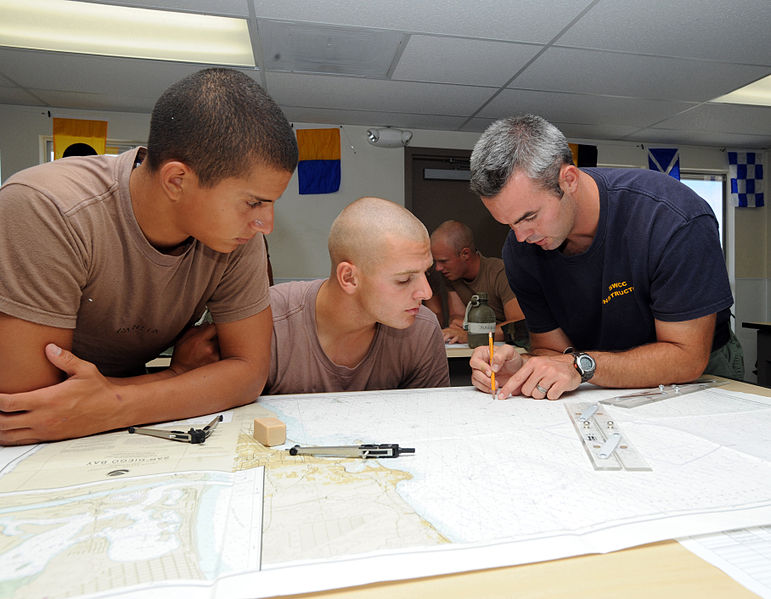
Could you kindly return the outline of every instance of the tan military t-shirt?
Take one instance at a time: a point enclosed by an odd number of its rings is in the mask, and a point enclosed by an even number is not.
[[[4,224],[0,241],[0,312],[28,321],[55,327],[74,329],[73,350],[76,355],[97,365],[104,375],[121,376],[137,372],[147,361],[174,343],[178,335],[201,316],[208,305],[215,322],[231,322],[254,315],[269,306],[266,259],[263,238],[259,235],[230,254],[215,252],[192,238],[183,254],[174,256],[159,252],[145,238],[135,218],[129,194],[129,176],[137,159],[145,154],[141,147],[111,158],[107,156],[66,158],[18,172],[0,190],[0,221]]]
[[[504,307],[507,302],[516,297],[511,289],[506,276],[503,259],[481,256],[480,269],[476,278],[470,282],[462,279],[446,282],[452,291],[457,292],[463,304],[467,305],[473,295],[480,292],[486,292],[488,296],[488,303],[495,313],[497,323],[506,321]]]
[[[270,374],[262,395],[277,394],[440,387],[449,386],[448,364],[441,330],[434,314],[426,306],[421,307],[414,323],[406,329],[395,329],[379,323],[368,353],[354,369],[331,362],[323,350],[316,333],[315,306],[317,292],[325,280],[284,282],[270,288],[273,319],[273,331]]]

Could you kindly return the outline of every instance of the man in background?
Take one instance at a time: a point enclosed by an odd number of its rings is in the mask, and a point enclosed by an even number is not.
[[[442,330],[446,343],[467,343],[468,335],[463,326],[466,307],[472,295],[482,292],[487,293],[488,303],[495,313],[496,319],[495,341],[504,341],[504,326],[524,320],[524,315],[506,277],[503,259],[484,256],[476,249],[471,228],[459,221],[449,220],[439,225],[431,235],[431,251],[434,262],[434,269],[444,277],[448,286],[447,301],[449,315],[447,327]]]

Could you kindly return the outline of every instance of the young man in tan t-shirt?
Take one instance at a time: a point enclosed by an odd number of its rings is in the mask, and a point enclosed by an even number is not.
[[[151,118],[148,148],[137,148],[114,158],[99,156],[65,158],[16,173],[0,190],[0,218],[5,228],[0,243],[0,446],[77,437],[122,427],[207,414],[254,401],[262,390],[269,364],[271,317],[263,236],[273,229],[273,205],[285,189],[298,160],[295,136],[280,109],[250,77],[231,69],[207,69],[191,75],[170,87],[157,102]],[[177,340],[208,306],[213,316],[222,360],[195,369],[189,359],[176,354],[170,370],[142,375],[144,363]]]
[[[421,302],[432,295],[425,274],[432,262],[427,231],[422,223],[405,208],[383,199],[369,197],[357,200],[344,209],[332,225],[329,238],[331,274],[326,280],[289,282],[272,287],[273,333],[271,366],[264,394],[348,391],[449,386],[448,364],[440,328],[434,315]]]

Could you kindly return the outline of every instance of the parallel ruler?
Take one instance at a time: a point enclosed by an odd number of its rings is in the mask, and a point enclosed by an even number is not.
[[[729,382],[713,379],[705,379],[686,384],[669,386],[661,385],[657,388],[647,390],[607,399],[601,400],[600,403],[619,407],[630,408],[667,399],[667,398],[679,396],[703,390],[711,387],[724,385]]]
[[[595,470],[613,470],[646,471],[652,470],[640,454],[629,442],[619,427],[607,412],[605,407],[597,403],[582,402],[574,404],[564,404],[572,423]]]

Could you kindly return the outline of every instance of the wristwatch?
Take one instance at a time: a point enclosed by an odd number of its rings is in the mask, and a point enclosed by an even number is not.
[[[595,372],[596,366],[596,362],[589,354],[577,351],[573,351],[572,354],[574,358],[574,366],[581,377],[581,384],[591,379]]]

